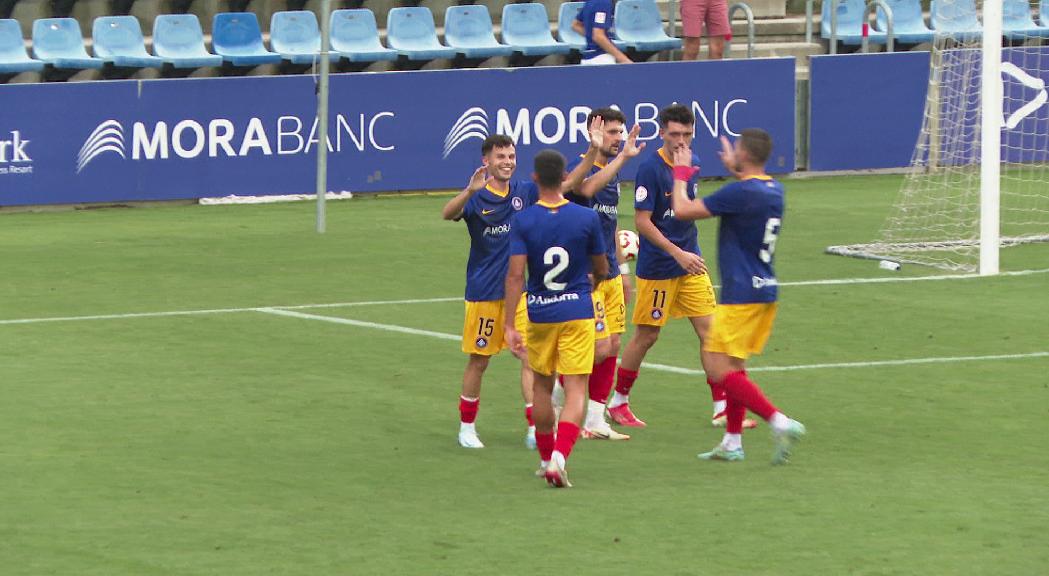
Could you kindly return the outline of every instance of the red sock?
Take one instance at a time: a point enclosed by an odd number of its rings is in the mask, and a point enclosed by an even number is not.
[[[563,387],[564,385],[564,377],[562,374],[558,374],[557,379],[559,384]]]
[[[460,399],[459,407],[461,422],[464,423],[471,424],[475,422],[478,413],[479,399],[469,400],[461,396]]]
[[[578,437],[580,431],[578,426],[573,423],[564,421],[558,423],[555,445],[555,450],[559,452],[564,456],[566,461],[569,456]]]
[[[623,395],[628,395],[638,376],[638,371],[629,370],[619,366],[617,373],[616,391]]]
[[[525,409],[525,417],[527,421],[529,427],[534,427],[533,412],[533,404],[526,404]]]
[[[746,408],[736,400],[729,398],[727,401],[726,415],[727,419],[726,426],[726,432],[730,434],[742,434],[742,426],[746,413]]]
[[[712,400],[715,402],[727,400],[727,395],[723,384],[715,382],[712,378],[708,377],[707,382],[711,390]]]
[[[734,400],[752,412],[758,415],[767,421],[777,410],[757,385],[748,379],[746,373],[742,371],[727,374],[722,383],[727,393],[730,402]]]
[[[605,405],[615,381],[616,360],[616,356],[612,356],[599,363],[594,365],[593,371],[588,381],[589,399]]]
[[[547,433],[536,432],[536,446],[542,461],[547,462],[550,460],[555,446],[555,436],[552,430],[551,432]]]

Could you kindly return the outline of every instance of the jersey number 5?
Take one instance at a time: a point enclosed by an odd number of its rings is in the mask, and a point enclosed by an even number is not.
[[[765,263],[771,263],[779,233],[781,222],[781,218],[769,218],[766,223],[762,247],[759,253],[759,259]]]
[[[567,287],[567,283],[554,281],[558,276],[568,268],[569,264],[569,254],[563,247],[555,246],[548,249],[544,254],[544,264],[547,266],[553,266],[543,277],[544,284],[550,291],[562,291]]]

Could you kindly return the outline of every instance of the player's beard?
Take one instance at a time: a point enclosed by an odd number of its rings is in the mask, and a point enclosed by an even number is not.
[[[506,182],[510,180],[514,172],[516,165],[512,165],[507,168],[504,168],[498,165],[495,170],[491,172],[491,176],[495,178],[498,181],[502,182]]]

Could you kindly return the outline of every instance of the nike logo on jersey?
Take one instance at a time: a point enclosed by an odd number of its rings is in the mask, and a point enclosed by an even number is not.
[[[482,209],[482,215],[488,215],[494,212],[494,210],[486,210]]]

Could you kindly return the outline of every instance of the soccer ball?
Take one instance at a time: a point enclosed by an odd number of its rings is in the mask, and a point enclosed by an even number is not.
[[[625,229],[620,229],[617,234],[617,238],[621,251],[624,256],[626,261],[634,260],[637,256],[639,249],[639,238],[635,232]]]

